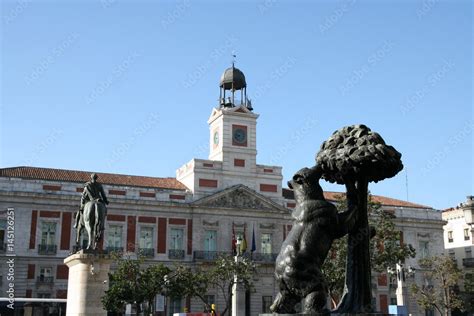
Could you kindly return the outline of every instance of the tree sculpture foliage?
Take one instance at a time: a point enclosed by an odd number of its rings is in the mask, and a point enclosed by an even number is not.
[[[412,295],[416,298],[419,305],[426,309],[436,309],[442,315],[449,316],[454,309],[463,309],[463,303],[457,290],[457,286],[462,278],[462,274],[455,263],[450,257],[442,255],[419,260],[419,264],[427,271],[424,274],[426,282],[421,286],[412,283],[411,290]]]
[[[383,210],[380,203],[374,202],[370,194],[368,197],[368,205],[369,223],[371,227],[375,227],[375,235],[370,241],[370,246],[369,251],[373,270],[379,272],[385,271],[389,267],[393,266],[400,261],[402,261],[409,257],[414,257],[416,253],[412,245],[402,243],[400,233],[394,223],[394,215]],[[327,279],[330,297],[333,307],[337,306],[343,293],[345,278],[345,267],[347,252],[347,237],[334,241],[328,257],[325,261],[323,267],[323,272]],[[337,196],[336,207],[341,211],[347,209],[347,201],[344,195]]]
[[[116,257],[117,263],[117,268],[113,273],[109,273],[109,288],[102,299],[102,302],[106,310],[114,312],[121,313],[127,304],[135,305],[138,314],[142,303],[147,302],[148,309],[146,312],[149,314],[153,308],[156,295],[161,294],[164,289],[165,284],[164,280],[164,276],[170,272],[170,269],[161,264],[153,265],[143,268],[143,259],[122,258]]]
[[[371,267],[369,253],[369,240],[370,234],[367,211],[368,182],[377,182],[395,176],[403,167],[401,160],[401,154],[391,146],[385,144],[381,136],[364,125],[355,125],[342,128],[334,133],[328,140],[324,142],[316,156],[316,163],[322,170],[323,178],[331,182],[340,184],[353,183],[358,191],[355,199],[347,201],[349,206],[358,205],[356,228],[348,234],[348,250],[347,255],[345,292],[337,310],[342,313],[359,312],[367,312],[372,310],[371,301]]]

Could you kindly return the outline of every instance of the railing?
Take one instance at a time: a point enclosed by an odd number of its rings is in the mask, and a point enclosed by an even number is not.
[[[139,253],[141,256],[148,257],[154,257],[155,252],[154,249],[155,248],[139,248]]]
[[[278,255],[279,254],[273,253],[249,253],[247,252],[243,255],[245,256],[256,262],[268,263],[272,263],[274,264]]]
[[[176,249],[169,249],[168,254],[169,259],[184,259],[185,255],[185,251],[184,250]]]
[[[474,258],[463,258],[463,266],[466,267],[474,267]]]
[[[229,256],[233,253],[229,252],[217,251],[194,251],[194,260],[197,261],[213,261],[217,259],[222,256]]]
[[[113,246],[108,246],[106,249],[108,253],[123,253],[123,247]]]
[[[44,284],[50,284],[54,283],[54,277],[50,276],[38,276],[37,279],[37,283]]]
[[[38,254],[49,255],[58,253],[57,252],[57,245],[39,244],[38,247]]]

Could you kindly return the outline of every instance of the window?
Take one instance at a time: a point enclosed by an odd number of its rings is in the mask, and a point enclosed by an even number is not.
[[[88,242],[88,236],[86,232],[84,231],[86,230],[84,230],[80,237],[80,246],[81,244],[83,249],[87,248]]]
[[[470,239],[469,230],[470,229],[466,228],[464,230],[464,240],[468,240]]]
[[[40,270],[40,274],[39,272],[40,277],[48,277],[52,276],[52,268],[50,267],[41,267]]]
[[[38,281],[42,283],[53,283],[52,267],[40,267],[39,275],[38,277]]]
[[[144,249],[152,249],[153,247],[153,227],[145,226],[143,227],[141,227],[140,234],[139,244],[139,248]]]
[[[0,219],[0,251],[6,251],[6,227],[7,225],[6,220],[2,219],[1,221]]]
[[[123,250],[122,245],[122,237],[123,227],[120,225],[109,225],[108,232],[108,238],[107,240],[108,244],[108,249],[110,250],[117,251],[121,251]]]
[[[433,309],[426,309],[425,312],[425,316],[434,316],[435,314]]]
[[[262,296],[262,313],[270,313],[270,307],[272,304],[273,300],[272,296]]]
[[[266,254],[271,254],[272,252],[272,235],[267,233],[262,233],[261,238],[261,253]]]
[[[210,306],[213,304],[215,304],[215,296],[213,295],[204,295],[204,300],[207,305]],[[204,311],[209,312],[211,311],[207,309],[206,304],[203,308]]]
[[[172,228],[171,231],[170,245],[170,249],[175,250],[182,250],[183,248],[183,237],[184,233],[183,229]]]
[[[429,257],[429,242],[427,241],[419,241],[419,251],[420,257],[421,259],[425,259],[425,258]]]
[[[465,257],[468,258],[472,258],[472,251],[471,247],[465,247]]]
[[[42,227],[41,244],[44,245],[55,245],[56,243],[56,223],[54,222],[44,222],[42,223]]]
[[[206,251],[213,252],[217,250],[216,244],[217,232],[214,230],[206,230],[205,233],[204,246],[204,250]]]
[[[170,298],[170,302],[168,310],[168,314],[169,316],[173,316],[174,313],[178,313],[182,312],[181,303],[181,298]]]
[[[448,231],[448,241],[449,243],[453,242],[453,232],[452,231]]]

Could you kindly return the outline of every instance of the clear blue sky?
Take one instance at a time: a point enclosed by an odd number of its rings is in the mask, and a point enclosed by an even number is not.
[[[298,168],[314,164],[314,156],[320,145],[335,130],[345,125],[363,123],[379,133],[402,153],[406,169],[395,178],[369,186],[372,193],[407,200],[406,176],[408,180],[408,200],[441,209],[454,206],[473,193],[473,112],[472,85],[473,6],[471,1],[356,1],[352,0],[314,2],[271,0],[235,2],[227,1],[134,1],[116,0],[90,1],[23,1],[2,1],[1,14],[1,145],[0,168],[23,165],[164,177],[175,175],[175,170],[194,157],[207,159],[209,134],[207,119],[219,96],[218,81],[223,70],[230,65],[232,50],[237,54],[237,67],[244,71],[255,111],[261,115],[258,121],[258,163],[282,165],[285,183]],[[343,190],[341,186],[323,185],[328,190]]]

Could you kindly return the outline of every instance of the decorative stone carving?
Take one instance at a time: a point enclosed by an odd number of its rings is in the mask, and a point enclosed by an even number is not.
[[[212,226],[216,227],[219,226],[219,221],[213,221],[213,222],[205,220],[202,220],[202,225],[205,226]]]
[[[242,188],[237,188],[237,189],[219,197],[214,200],[210,201],[206,204],[210,206],[221,207],[241,208],[246,209],[271,209],[271,207],[256,196],[250,194]]]
[[[275,229],[275,224],[264,224],[262,223],[259,225],[261,229]]]

